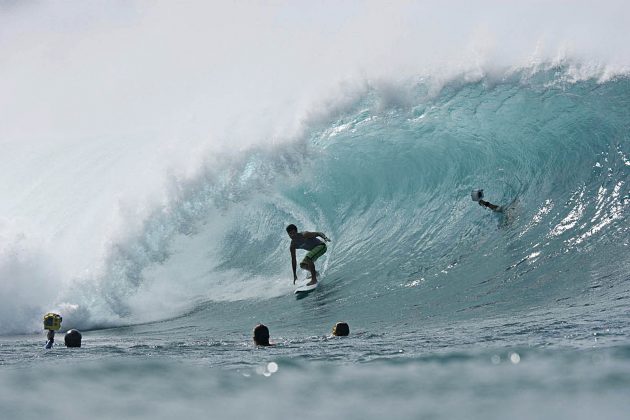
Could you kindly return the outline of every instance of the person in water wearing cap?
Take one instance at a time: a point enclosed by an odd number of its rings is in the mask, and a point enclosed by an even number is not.
[[[331,241],[327,236],[320,232],[298,232],[298,229],[295,225],[291,224],[285,228],[291,240],[290,249],[291,254],[293,275],[293,284],[295,284],[297,277],[296,270],[297,266],[296,253],[296,249],[303,249],[308,251],[306,255],[299,265],[303,270],[309,270],[311,274],[311,281],[306,285],[312,285],[317,283],[317,274],[314,263],[320,257],[327,251],[326,244],[318,239],[319,236],[325,241]]]

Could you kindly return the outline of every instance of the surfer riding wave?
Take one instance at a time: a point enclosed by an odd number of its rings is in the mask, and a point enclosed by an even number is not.
[[[285,228],[291,240],[290,250],[291,254],[293,277],[293,284],[295,284],[297,277],[296,270],[297,266],[296,253],[296,249],[303,249],[309,251],[299,265],[302,269],[310,271],[311,275],[311,281],[306,285],[312,285],[317,283],[317,273],[315,269],[315,261],[324,254],[327,250],[326,244],[316,237],[321,237],[324,241],[329,242],[330,240],[327,236],[320,232],[298,232],[298,229],[295,225],[291,224]]]

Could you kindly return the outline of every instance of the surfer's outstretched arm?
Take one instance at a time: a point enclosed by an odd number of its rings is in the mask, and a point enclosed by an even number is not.
[[[305,238],[320,237],[323,239],[325,240],[323,241],[329,242],[330,240],[326,235],[320,232],[302,232],[302,233]]]
[[[480,198],[479,203],[479,205],[482,206],[489,208],[494,211],[497,212],[501,212],[502,210],[502,208],[487,201],[481,200]]]

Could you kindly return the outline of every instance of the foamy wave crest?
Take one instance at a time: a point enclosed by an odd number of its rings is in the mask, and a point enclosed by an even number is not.
[[[26,234],[18,232],[12,232],[5,222],[0,227],[0,287],[2,291],[0,298],[0,315],[3,321],[0,325],[0,334],[24,333],[41,330],[42,318],[47,311],[54,309],[59,297],[59,274],[54,260],[48,255],[44,246]]]

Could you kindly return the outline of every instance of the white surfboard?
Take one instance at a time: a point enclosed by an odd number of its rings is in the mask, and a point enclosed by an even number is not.
[[[305,284],[307,283],[301,285],[296,288],[294,293],[296,294],[305,293],[309,292],[317,288],[319,282],[314,284],[310,285]]]

